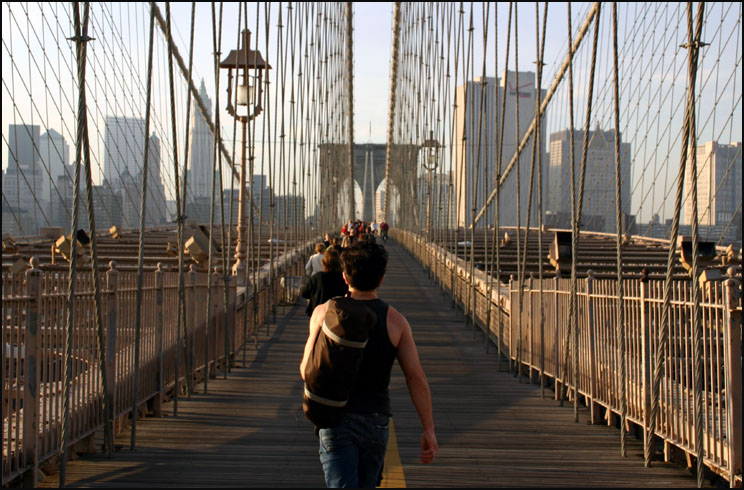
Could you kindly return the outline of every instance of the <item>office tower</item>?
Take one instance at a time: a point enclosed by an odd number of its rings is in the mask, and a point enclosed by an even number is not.
[[[45,198],[52,202],[54,201],[51,196],[55,195],[54,186],[58,177],[63,175],[69,164],[69,146],[63,136],[53,129],[50,129],[40,137],[39,152],[39,159],[42,166],[42,171],[44,178],[44,187],[43,192]]]
[[[109,116],[106,119],[105,130],[104,179],[111,183],[117,182],[125,175],[134,176],[141,172],[144,154],[145,124],[144,119]]]
[[[145,124],[143,119],[110,116],[106,118],[104,169],[104,181],[101,188],[109,188],[108,196],[99,198],[100,204],[111,203],[121,209],[108,212],[112,216],[121,215],[120,227],[129,228],[138,228],[142,194],[142,179],[145,133]],[[146,214],[146,227],[167,222],[167,213],[165,207],[165,195],[161,177],[161,158],[160,139],[154,134],[147,138],[149,145]],[[109,194],[114,195],[113,202]],[[102,213],[97,211],[97,216]]]
[[[615,158],[615,130],[604,131],[597,129],[588,133],[588,144],[581,220],[582,229],[616,234],[617,228]],[[550,134],[550,173],[551,191],[547,208],[546,224],[552,227],[572,229],[570,134],[567,129]],[[620,149],[621,200],[621,212],[628,218],[630,207],[631,175],[631,147],[629,143],[623,143],[621,136]],[[574,152],[575,202],[578,207],[582,154],[585,136],[585,130],[574,130]],[[630,223],[623,224],[623,232],[627,232]]]
[[[720,144],[714,141],[709,141],[702,145],[697,146],[697,184],[698,224],[714,227],[739,226],[739,241],[741,236],[742,171],[742,149],[741,142],[730,144]],[[690,160],[686,167],[685,184],[684,217],[683,224],[692,225],[692,197],[691,193],[692,185]]]
[[[472,209],[478,214],[495,188],[498,154],[501,147],[502,174],[506,169],[534,118],[536,98],[535,73],[518,71],[518,87],[516,72],[508,71],[501,78],[489,77],[478,77],[457,88],[456,98],[454,154],[454,173],[455,210],[458,226],[470,226],[472,219]],[[526,224],[532,164],[532,137],[519,156],[519,201],[517,197],[517,164],[512,169],[500,190],[499,205],[499,226],[517,226],[519,213],[522,227]],[[533,181],[532,206],[530,226],[537,226],[538,220],[537,169]],[[487,214],[481,218],[480,225],[494,225],[496,203],[492,203]],[[547,162],[543,152],[542,160],[543,182],[543,196],[547,195]],[[504,105],[504,120],[501,126],[502,105]],[[516,113],[517,99],[519,107],[518,119]],[[517,118],[519,126],[519,136],[517,136]]]
[[[44,191],[44,173],[39,161],[40,127],[36,125],[20,125],[10,124],[8,134],[8,156],[7,169],[2,181],[2,190],[4,198],[9,204],[7,211],[14,221],[17,234],[36,235],[40,226],[46,226],[50,219],[46,217]]]
[[[260,210],[261,215],[266,222],[268,223],[271,211],[272,190],[268,183],[267,175],[253,175],[253,182],[252,189],[253,201]],[[257,224],[259,219],[254,210],[253,209],[254,219],[254,223]],[[237,202],[237,187],[235,190],[235,199]],[[250,181],[246,184],[250,185]]]
[[[212,193],[210,188],[212,181],[214,154],[214,137],[202,113],[194,102],[192,108],[189,163],[189,191],[194,198],[207,198],[211,201]],[[199,94],[209,114],[210,120],[212,116],[212,103],[207,94],[203,79],[202,81]],[[209,210],[207,209],[205,215],[209,216]]]
[[[161,148],[160,139],[153,133],[148,140],[150,144],[148,162],[148,188],[146,222],[150,225],[156,225],[170,222],[166,207],[164,186],[161,177]]]
[[[43,198],[48,202],[49,216],[53,226],[59,226],[68,227],[70,223],[69,219],[64,223],[60,223],[54,217],[56,208],[66,205],[63,199],[63,191],[58,188],[57,184],[59,178],[65,175],[67,171],[73,169],[69,165],[69,146],[63,136],[53,129],[50,129],[40,137],[39,152],[39,158],[43,175]]]
[[[275,197],[276,207],[276,211],[275,222],[281,227],[286,227],[293,229],[298,226],[302,226],[305,221],[304,212],[305,200],[304,196],[290,195],[280,195]]]

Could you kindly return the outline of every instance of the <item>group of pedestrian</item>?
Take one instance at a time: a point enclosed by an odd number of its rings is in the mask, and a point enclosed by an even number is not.
[[[377,221],[367,222],[360,220],[350,220],[341,228],[341,233],[342,237],[349,236],[353,239],[357,239],[363,235],[380,236],[385,240],[387,240],[387,233],[389,229],[389,225],[384,220],[379,223]]]
[[[421,421],[423,431],[420,441],[422,463],[431,463],[438,449],[434,425],[430,388],[422,368],[409,323],[401,313],[378,297],[378,289],[383,281],[389,256],[384,246],[375,239],[378,232],[383,240],[387,240],[388,225],[384,221],[380,224],[349,221],[341,230],[341,238],[325,234],[325,240],[316,245],[314,254],[308,261],[306,267],[309,279],[300,294],[308,300],[306,312],[310,318],[309,333],[299,371],[303,379],[316,340],[323,330],[328,300],[337,296],[348,296],[363,303],[374,313],[377,320],[364,347],[363,357],[350,398],[344,407],[344,415],[341,422],[331,427],[315,428],[319,439],[319,453],[327,487],[373,488],[380,485],[392,414],[389,387],[392,367],[396,358],[403,371],[411,398]]]

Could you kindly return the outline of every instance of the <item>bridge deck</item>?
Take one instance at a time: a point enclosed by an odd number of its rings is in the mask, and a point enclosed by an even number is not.
[[[399,368],[395,366],[392,384],[394,426],[383,485],[428,487],[539,486],[653,486],[694,487],[695,477],[685,469],[659,462],[647,470],[643,466],[641,442],[629,436],[628,458],[619,457],[619,430],[589,423],[586,411],[581,413],[580,423],[573,423],[573,406],[560,407],[551,397],[540,398],[540,386],[519,381],[506,372],[499,372],[494,348],[486,354],[481,333],[476,336],[431,282],[402,248],[390,244],[391,262],[381,294],[409,318],[431,386],[440,451],[432,465],[418,463],[420,426]],[[172,417],[172,405],[167,403],[164,418],[149,418],[138,423],[137,451],[130,451],[128,430],[117,438],[118,450],[113,459],[89,455],[68,464],[67,482],[71,486],[149,486],[323,487],[324,483],[317,453],[317,440],[301,409],[301,385],[298,368],[307,330],[307,318],[301,305],[279,309],[278,323],[260,340],[257,350],[248,349],[244,366],[241,355],[228,380],[210,379],[208,395],[197,393],[189,400],[180,400],[178,417]],[[39,486],[58,486],[58,474],[54,471]]]

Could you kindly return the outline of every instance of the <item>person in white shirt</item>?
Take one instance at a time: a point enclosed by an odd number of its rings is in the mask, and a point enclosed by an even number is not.
[[[316,253],[311,256],[307,262],[305,268],[307,276],[311,277],[314,273],[322,271],[322,261],[324,252],[326,247],[325,247],[324,243],[320,242],[315,245],[315,251]]]

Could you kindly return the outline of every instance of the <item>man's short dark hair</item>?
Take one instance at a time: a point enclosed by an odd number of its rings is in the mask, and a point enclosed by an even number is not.
[[[372,242],[363,241],[357,243],[343,251],[342,256],[343,268],[350,285],[356,289],[362,291],[372,291],[378,287],[385,272],[388,259],[388,253],[384,247]]]

